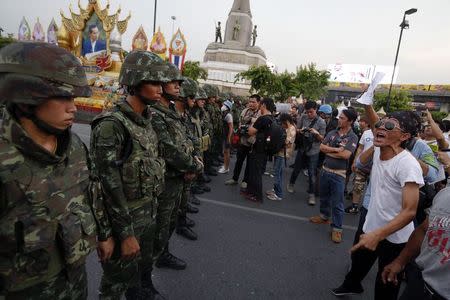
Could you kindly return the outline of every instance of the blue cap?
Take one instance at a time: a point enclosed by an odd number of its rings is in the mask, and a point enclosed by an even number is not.
[[[322,112],[322,113],[331,115],[332,113],[332,107],[330,105],[326,104],[322,105],[321,105],[318,111],[319,113]]]
[[[225,100],[227,101],[224,101],[223,105],[224,105],[230,110],[232,109],[233,103],[233,102],[229,100]]]

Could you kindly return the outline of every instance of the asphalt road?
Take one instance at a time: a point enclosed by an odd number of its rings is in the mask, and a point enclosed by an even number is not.
[[[330,292],[330,288],[337,287],[342,281],[350,264],[349,252],[358,220],[358,216],[345,215],[344,221],[345,225],[342,244],[336,245],[330,240],[330,228],[326,225],[316,225],[309,223],[308,218],[318,213],[318,206],[311,207],[306,204],[306,177],[302,175],[298,177],[295,194],[286,194],[281,202],[266,201],[262,204],[257,204],[246,201],[239,194],[239,186],[226,186],[222,183],[232,175],[215,176],[210,184],[212,192],[201,195],[202,202],[199,214],[189,216],[197,222],[195,229],[199,236],[199,241],[189,241],[175,234],[170,241],[171,252],[187,261],[189,267],[183,271],[175,271],[164,269],[155,269],[153,281],[158,290],[169,299],[336,299]],[[89,287],[89,299],[97,299],[97,292],[101,276],[101,269],[94,254],[88,260]],[[373,290],[375,273],[373,269],[363,284],[366,290],[363,295],[352,297],[352,299],[373,299]],[[87,144],[89,143],[89,125],[74,125],[74,129]],[[264,190],[270,189],[273,178],[264,175]],[[288,168],[285,172],[285,181],[292,170]]]

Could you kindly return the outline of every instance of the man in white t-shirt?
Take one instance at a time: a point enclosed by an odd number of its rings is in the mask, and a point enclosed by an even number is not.
[[[360,163],[364,165],[372,159],[373,163],[371,174],[371,199],[366,219],[363,228],[364,233],[360,237],[358,243],[352,247],[352,268],[346,276],[344,283],[339,287],[331,291],[337,296],[363,293],[361,281],[367,273],[367,265],[372,265],[374,261],[378,259],[378,272],[375,287],[375,300],[397,299],[399,286],[390,283],[384,284],[381,279],[383,268],[397,257],[404,247],[414,229],[413,221],[417,209],[419,197],[419,189],[424,183],[421,167],[417,160],[408,151],[404,149],[406,141],[411,138],[411,132],[415,131],[416,124],[410,119],[410,112],[394,112],[388,117],[384,118],[375,124],[374,133],[374,146],[362,153],[358,159]]]
[[[361,129],[363,133],[360,139],[358,148],[356,152],[354,161],[352,166],[352,170],[355,174],[353,182],[352,199],[352,204],[344,210],[349,214],[357,214],[359,211],[359,205],[367,180],[369,176],[370,170],[363,170],[356,167],[356,160],[360,154],[370,148],[373,144],[373,140],[374,136],[369,123],[366,117],[362,116],[359,122]]]

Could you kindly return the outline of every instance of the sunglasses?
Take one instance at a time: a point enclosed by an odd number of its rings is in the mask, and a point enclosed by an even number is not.
[[[391,131],[395,129],[396,128],[403,132],[404,131],[403,129],[399,127],[398,122],[396,119],[384,119],[380,120],[376,123],[375,123],[374,127],[378,129],[379,128],[382,126],[388,131]]]

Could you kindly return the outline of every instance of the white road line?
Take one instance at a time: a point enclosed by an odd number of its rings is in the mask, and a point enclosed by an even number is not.
[[[281,213],[266,210],[262,209],[248,207],[230,203],[208,199],[201,197],[196,196],[198,197],[201,201],[212,204],[239,209],[258,213],[274,216],[290,219],[302,221],[306,222],[310,222],[309,218],[292,215]],[[356,231],[358,229],[355,226],[343,225],[343,228]]]

